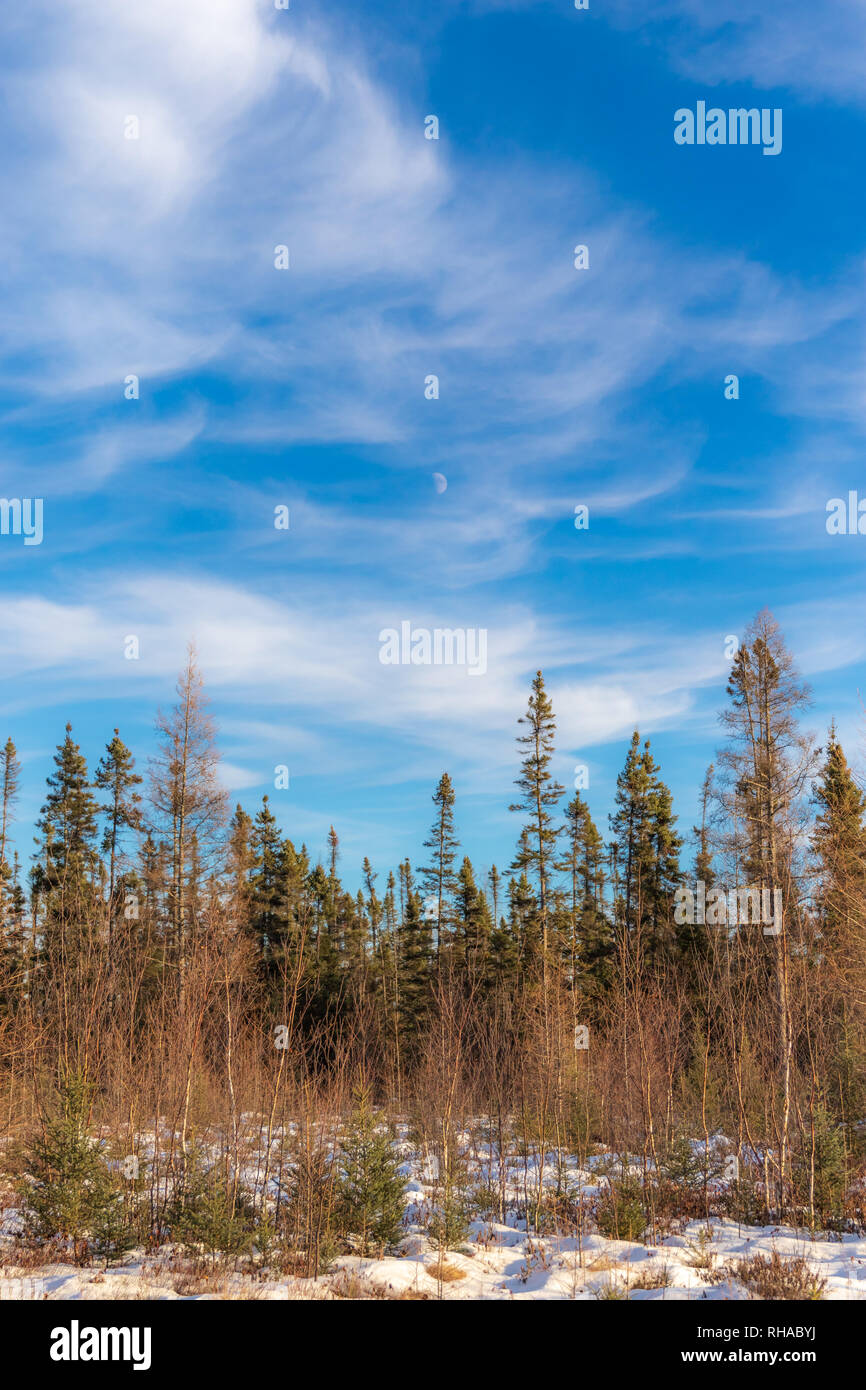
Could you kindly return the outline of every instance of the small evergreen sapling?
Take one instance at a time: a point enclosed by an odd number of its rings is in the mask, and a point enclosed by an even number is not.
[[[103,1142],[90,1137],[88,1126],[91,1087],[80,1073],[74,1073],[61,1084],[58,1111],[46,1120],[43,1131],[24,1155],[24,1174],[17,1189],[23,1200],[25,1231],[38,1241],[59,1237],[72,1242],[74,1258],[82,1264],[91,1252],[110,1259],[118,1257],[135,1244],[133,1213],[125,1200],[123,1178],[108,1167],[103,1154]]]
[[[342,1140],[338,1182],[340,1219],[344,1232],[358,1238],[363,1256],[377,1250],[380,1255],[401,1238],[404,1204],[405,1181],[400,1172],[401,1161],[393,1150],[389,1134],[380,1128],[373,1112],[368,1088],[360,1086],[355,1094],[355,1106]]]

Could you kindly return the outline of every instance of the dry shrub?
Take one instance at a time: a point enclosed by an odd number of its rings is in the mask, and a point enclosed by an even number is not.
[[[659,1267],[641,1272],[631,1279],[630,1288],[636,1290],[648,1290],[669,1287],[673,1282],[671,1272],[666,1264]]]
[[[333,1281],[330,1287],[333,1297],[348,1300],[400,1301],[413,1300],[426,1300],[431,1296],[412,1289],[395,1290],[391,1287],[366,1280],[353,1273],[346,1272]]]
[[[761,1300],[787,1300],[816,1301],[822,1299],[827,1280],[814,1273],[806,1260],[800,1257],[782,1258],[775,1249],[770,1256],[755,1255],[741,1260],[729,1267],[728,1273],[746,1287],[750,1299]]]

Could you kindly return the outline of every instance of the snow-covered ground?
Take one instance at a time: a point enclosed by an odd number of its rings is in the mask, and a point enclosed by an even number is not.
[[[474,1223],[471,1238],[459,1252],[447,1251],[440,1277],[439,1254],[422,1235],[408,1235],[398,1255],[372,1260],[350,1257],[339,1258],[330,1272],[316,1280],[261,1278],[239,1273],[190,1274],[181,1254],[135,1255],[109,1270],[52,1263],[37,1269],[16,1267],[10,1250],[0,1272],[0,1298],[107,1299],[249,1298],[271,1300],[360,1297],[366,1284],[374,1296],[458,1299],[592,1299],[612,1296],[608,1289],[637,1300],[744,1299],[747,1291],[731,1276],[711,1283],[695,1265],[695,1251],[721,1274],[732,1261],[757,1254],[805,1258],[815,1273],[826,1279],[824,1299],[866,1299],[866,1239],[817,1240],[783,1227],[740,1227],[728,1221],[713,1223],[711,1241],[702,1240],[703,1223],[693,1223],[681,1234],[669,1236],[656,1246],[610,1240],[593,1233],[582,1239],[529,1237],[509,1224]]]
[[[442,1256],[424,1230],[435,1194],[435,1163],[416,1155],[404,1141],[398,1146],[406,1161],[406,1234],[394,1253],[378,1260],[343,1255],[317,1280],[281,1277],[271,1273],[235,1271],[192,1259],[180,1249],[166,1247],[155,1253],[136,1252],[111,1269],[59,1263],[34,1265],[30,1254],[23,1265],[15,1237],[21,1226],[15,1208],[8,1207],[0,1224],[0,1298],[105,1299],[249,1298],[271,1300],[375,1297],[474,1300],[499,1299],[544,1300],[618,1298],[653,1300],[745,1299],[749,1293],[731,1268],[741,1260],[776,1253],[785,1261],[803,1259],[824,1284],[823,1299],[866,1299],[866,1236],[813,1237],[810,1232],[783,1226],[749,1227],[730,1220],[692,1221],[654,1243],[606,1239],[588,1220],[580,1235],[538,1235],[527,1233],[519,1199],[532,1164],[509,1165],[509,1220],[473,1220],[466,1243]],[[610,1155],[592,1158],[584,1169],[567,1159],[569,1185],[589,1199],[604,1190]],[[495,1177],[490,1161],[482,1162],[476,1177],[488,1183]],[[553,1166],[545,1166],[545,1187],[556,1179]]]

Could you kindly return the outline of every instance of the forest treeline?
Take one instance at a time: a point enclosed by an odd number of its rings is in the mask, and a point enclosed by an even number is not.
[[[684,830],[650,745],[634,732],[616,786],[615,807],[602,834],[580,792],[569,796],[553,775],[556,715],[539,671],[517,730],[514,858],[480,878],[462,845],[458,795],[446,771],[436,785],[424,853],[389,868],[363,862],[363,888],[353,894],[342,885],[338,833],[331,829],[324,863],[281,832],[267,796],[255,814],[229,806],[220,782],[216,731],[193,653],[179,679],[175,705],[157,718],[155,755],[139,769],[117,729],[91,771],[68,724],[47,785],[32,865],[14,835],[21,770],[12,738],[3,748],[0,829],[0,1064],[3,1074],[2,1133],[13,1133],[37,1120],[64,1076],[86,1077],[95,1113],[135,1152],[142,1132],[165,1133],[164,1174],[184,1165],[197,1134],[217,1133],[235,1175],[253,1115],[267,1188],[272,1138],[288,1120],[299,1126],[344,1108],[357,1080],[392,1115],[405,1115],[436,1144],[447,1173],[467,1116],[485,1116],[487,1141],[503,1155],[516,1134],[538,1154],[605,1147],[660,1171],[686,1139],[704,1141],[703,1201],[707,1199],[713,1136],[724,1134],[741,1161],[740,1200],[756,1213],[793,1214],[829,1224],[862,1219],[857,1185],[864,1159],[866,954],[866,799],[832,727],[820,748],[803,727],[810,698],[772,616],[765,610],[746,631],[729,673],[718,755],[702,777],[699,824]],[[757,921],[720,926],[680,919],[677,889],[714,888],[779,891],[783,912],[771,935]]]

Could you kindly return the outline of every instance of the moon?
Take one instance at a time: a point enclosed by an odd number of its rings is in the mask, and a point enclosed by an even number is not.
[[[437,494],[442,494],[447,488],[447,479],[443,474],[436,472],[432,476]]]

